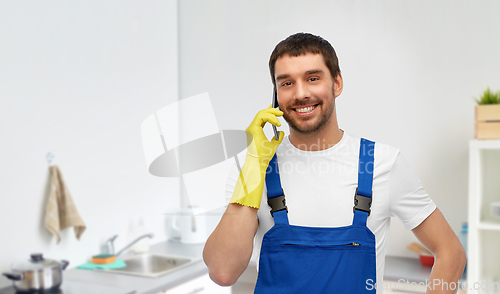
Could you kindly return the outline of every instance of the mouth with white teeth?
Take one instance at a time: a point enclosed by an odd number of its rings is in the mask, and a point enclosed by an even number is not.
[[[310,106],[297,108],[293,108],[293,109],[297,114],[301,116],[308,115],[312,114],[318,105],[314,105]]]

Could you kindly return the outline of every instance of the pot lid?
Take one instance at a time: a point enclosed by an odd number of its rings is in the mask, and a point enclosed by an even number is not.
[[[33,271],[47,269],[45,268],[61,267],[61,263],[57,261],[48,259],[44,259],[42,254],[40,253],[33,253],[35,254],[31,254],[31,258],[30,260],[17,263],[12,266],[12,270],[24,272],[22,271]]]

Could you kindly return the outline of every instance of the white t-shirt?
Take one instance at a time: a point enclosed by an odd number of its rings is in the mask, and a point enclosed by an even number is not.
[[[291,144],[287,136],[277,150],[278,162],[282,187],[285,194],[289,223],[293,225],[316,227],[336,227],[352,225],[353,216],[354,194],[357,186],[360,140],[344,132],[342,139],[335,145],[326,150],[316,151],[302,151]],[[373,190],[371,212],[367,222],[368,227],[376,236],[377,272],[377,284],[382,285],[385,259],[387,237],[390,225],[390,218],[396,216],[401,220],[407,230],[415,228],[435,210],[436,206],[425,191],[415,173],[397,149],[381,143],[376,143],[374,157]],[[258,262],[263,236],[274,224],[267,201],[267,193],[265,188],[258,214],[259,224],[255,240],[255,252]],[[226,196],[230,198],[239,174],[235,168],[229,177]]]

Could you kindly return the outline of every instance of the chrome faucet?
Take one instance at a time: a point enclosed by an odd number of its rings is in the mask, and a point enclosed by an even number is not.
[[[114,247],[114,240],[119,236],[117,235],[114,236],[110,238],[104,243],[103,248],[103,253],[105,254],[114,255],[115,250]]]
[[[114,254],[115,251],[114,246],[114,240],[119,236],[117,235],[116,235],[110,238],[105,242],[104,247],[104,253],[107,254],[115,255],[117,257],[136,243],[142,239],[147,237],[151,238],[155,237],[154,236],[153,232],[149,234],[145,234],[140,236],[133,241],[131,242],[118,252],[119,253]]]

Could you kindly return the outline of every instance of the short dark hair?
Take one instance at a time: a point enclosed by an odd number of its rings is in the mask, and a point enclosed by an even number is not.
[[[270,57],[269,63],[269,67],[273,85],[276,86],[275,75],[275,64],[277,59],[285,55],[289,55],[294,57],[308,53],[318,54],[322,55],[326,65],[330,72],[331,76],[335,79],[340,72],[337,55],[334,49],[328,41],[319,36],[308,33],[297,33],[288,37],[276,45]]]

